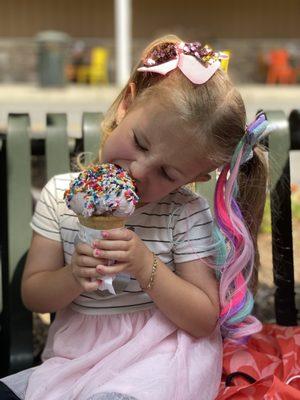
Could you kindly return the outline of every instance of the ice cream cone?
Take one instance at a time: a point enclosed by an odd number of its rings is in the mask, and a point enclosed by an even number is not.
[[[126,170],[117,165],[106,163],[90,166],[71,181],[69,188],[65,191],[64,196],[67,207],[73,211],[78,217],[79,222],[77,238],[76,241],[88,244],[92,247],[96,240],[104,240],[103,231],[115,229],[119,228],[123,228],[128,217],[133,214],[135,207],[139,201],[139,197],[136,193],[136,187],[135,183]],[[125,289],[130,281],[130,274],[124,272],[120,272],[116,274],[112,273],[102,276],[98,287],[99,291],[115,295]],[[100,261],[108,266],[114,265],[115,260],[105,259]]]
[[[86,227],[93,229],[102,230],[106,230],[119,228],[123,228],[125,225],[126,218],[121,217],[111,216],[94,215],[90,217],[83,217],[82,215],[78,215],[78,217],[80,224]]]

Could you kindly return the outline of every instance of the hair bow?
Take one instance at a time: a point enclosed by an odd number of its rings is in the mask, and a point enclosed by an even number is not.
[[[202,47],[198,42],[197,44],[181,42],[177,45],[174,45],[175,51],[175,58],[162,63],[158,65],[150,56],[146,61],[147,65],[136,69],[139,71],[152,72],[164,75],[178,67],[188,79],[195,84],[202,84],[209,80],[211,77],[221,65],[221,60],[226,60],[230,57],[227,54],[219,52],[219,53],[214,52],[206,46]],[[201,56],[201,51],[205,53]]]

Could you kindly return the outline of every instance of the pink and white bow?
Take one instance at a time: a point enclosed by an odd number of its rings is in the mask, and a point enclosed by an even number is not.
[[[164,75],[178,67],[188,79],[195,84],[202,84],[208,81],[221,65],[221,59],[228,59],[228,55],[221,52],[217,53],[214,52],[206,46],[200,48],[200,43],[190,44],[182,42],[177,45],[174,45],[175,55],[171,60],[158,64],[150,56],[146,61],[146,65],[137,69],[139,71],[152,72]],[[204,57],[199,52],[204,51]],[[199,48],[193,47],[195,45]]]

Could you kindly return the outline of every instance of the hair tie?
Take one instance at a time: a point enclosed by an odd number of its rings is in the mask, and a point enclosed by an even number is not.
[[[253,156],[253,150],[254,146],[258,144],[266,135],[270,133],[271,129],[267,129],[269,125],[266,115],[262,110],[256,116],[255,120],[246,127],[246,131],[244,135],[238,145],[236,149],[239,151],[234,153],[237,154],[243,147],[244,151],[241,161],[241,165],[245,163],[250,160]],[[233,162],[237,158],[233,155]]]

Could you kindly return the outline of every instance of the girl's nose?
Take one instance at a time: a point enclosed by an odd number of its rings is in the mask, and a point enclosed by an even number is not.
[[[130,166],[130,171],[131,175],[135,180],[140,181],[145,181],[145,180],[149,173],[149,169],[146,164],[141,162],[133,161]]]

